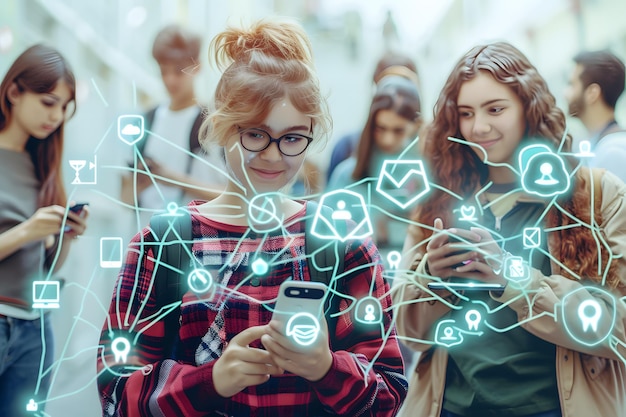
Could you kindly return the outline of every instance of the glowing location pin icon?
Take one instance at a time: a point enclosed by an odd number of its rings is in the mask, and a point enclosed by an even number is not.
[[[114,354],[114,358],[117,363],[121,362],[126,363],[128,354],[130,352],[131,346],[130,342],[126,338],[122,337],[117,337],[119,338],[114,339],[111,344],[111,348]]]
[[[598,322],[602,314],[601,305],[595,300],[591,299],[587,299],[580,304],[578,308],[578,315],[581,321],[584,332],[587,332],[588,328],[591,327],[593,331],[597,331]],[[588,314],[590,310],[594,310],[591,315]]]
[[[467,323],[469,331],[470,330],[478,330],[478,326],[481,320],[481,314],[476,310],[472,309],[467,312],[465,316],[465,319]]]

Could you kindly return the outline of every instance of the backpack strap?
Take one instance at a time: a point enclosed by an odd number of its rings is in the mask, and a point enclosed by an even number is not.
[[[591,173],[593,176],[593,184],[594,206],[594,220],[596,221],[598,228],[601,224],[602,220],[601,206],[602,202],[602,186],[601,184],[605,169],[590,169]]]
[[[164,333],[165,337],[163,347],[167,357],[176,357],[176,351],[180,322],[180,305],[183,296],[186,291],[186,285],[182,284],[186,281],[186,275],[193,260],[192,246],[193,242],[191,216],[188,210],[178,210],[182,214],[176,217],[168,215],[155,215],[150,218],[150,227],[157,243],[163,245],[159,260],[161,264],[157,269],[154,283],[156,298],[157,309],[172,304],[179,303],[178,307],[167,314],[164,318]]]
[[[336,240],[324,240],[310,232],[312,229],[313,220],[319,205],[313,201],[307,201],[306,205],[305,226],[305,249],[307,254],[311,255],[309,265],[309,270],[311,274],[311,281],[320,282],[330,286],[334,276],[342,273],[344,270],[345,253],[346,243]],[[347,225],[345,221],[341,221],[333,220],[333,224],[339,235],[345,235],[347,229]],[[320,209],[321,215],[325,218],[332,219],[333,210],[329,206],[322,205]]]
[[[154,120],[157,108],[156,106],[150,110],[144,115],[144,131],[150,130]],[[137,149],[139,153],[143,155],[148,139],[151,135],[144,135],[143,139],[139,141],[137,145]]]

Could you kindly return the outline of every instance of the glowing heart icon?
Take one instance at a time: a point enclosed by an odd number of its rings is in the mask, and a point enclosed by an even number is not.
[[[476,208],[473,206],[467,206],[463,205],[461,208],[461,216],[460,220],[465,221],[475,221],[477,220],[475,216]]]

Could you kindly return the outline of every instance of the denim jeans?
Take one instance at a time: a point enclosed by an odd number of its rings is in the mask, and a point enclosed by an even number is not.
[[[562,417],[561,410],[555,410],[551,411],[545,412],[534,414],[526,416],[527,417]],[[457,414],[453,413],[452,413],[442,409],[442,411],[440,415],[440,417],[463,417]]]
[[[33,412],[26,412],[26,406],[30,399],[34,399],[38,403],[38,411],[42,411],[44,407],[43,401],[47,398],[50,380],[50,372],[43,378],[40,374],[50,368],[54,359],[53,348],[54,344],[49,316],[47,314],[44,319],[44,331],[42,335],[41,319],[31,320],[23,320],[10,317],[0,316],[0,416],[34,416]],[[45,342],[45,357],[41,373],[42,349]]]

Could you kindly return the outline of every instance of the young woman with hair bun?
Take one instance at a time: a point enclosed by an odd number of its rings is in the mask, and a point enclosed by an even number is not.
[[[257,22],[248,29],[229,28],[216,36],[211,44],[211,54],[224,72],[215,90],[215,109],[208,115],[203,129],[205,140],[216,142],[224,148],[229,181],[224,192],[212,201],[193,201],[186,207],[191,216],[193,263],[211,277],[209,286],[200,291],[191,288],[184,293],[173,314],[180,314],[177,334],[165,334],[162,306],[157,305],[155,272],[160,244],[148,228],[132,238],[101,336],[98,362],[100,394],[104,416],[308,416],[345,415],[392,416],[398,411],[407,387],[390,311],[389,286],[383,281],[379,254],[371,239],[346,241],[343,273],[333,278],[329,293],[339,301],[330,303],[330,310],[316,322],[319,333],[299,347],[271,314],[283,281],[311,281],[311,256],[305,248],[307,202],[290,199],[280,192],[289,188],[311,147],[320,147],[332,124],[314,69],[310,42],[301,26],[288,20],[271,19]],[[355,320],[356,302],[363,296],[377,299],[381,307],[375,326],[365,326]],[[164,350],[164,340],[177,337],[177,348],[171,353]],[[259,219],[254,213],[270,213],[269,219]],[[119,346],[124,347],[126,355],[115,354]]]
[[[504,42],[475,46],[458,61],[444,86],[435,107],[434,120],[427,134],[425,159],[433,188],[428,197],[422,200],[405,243],[401,268],[406,272],[393,288],[398,332],[407,345],[421,353],[411,380],[408,396],[399,416],[459,417],[486,416],[553,417],[626,416],[626,258],[626,186],[611,173],[587,169],[570,149],[572,139],[567,135],[564,116],[539,72],[519,50]],[[485,284],[498,285],[490,291],[477,289]]]

